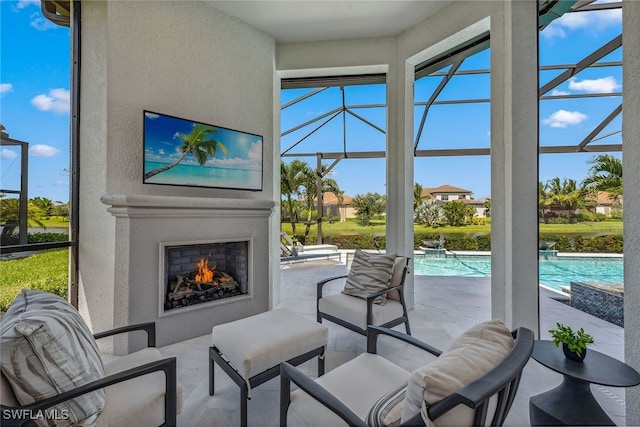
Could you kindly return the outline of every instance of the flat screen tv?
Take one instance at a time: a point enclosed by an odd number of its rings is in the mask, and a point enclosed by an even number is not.
[[[168,185],[236,189],[258,191],[262,190],[262,136],[144,110],[143,148],[144,170],[143,183]]]

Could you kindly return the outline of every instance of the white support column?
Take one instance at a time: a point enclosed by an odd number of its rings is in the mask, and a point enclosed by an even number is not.
[[[640,372],[640,220],[640,145],[640,80],[638,76],[640,72],[640,2],[624,0],[623,5],[623,83],[624,90],[623,103],[623,117],[622,132],[623,136],[624,206],[624,313],[625,362]],[[626,390],[626,425],[640,425],[640,385]]]
[[[405,281],[405,294],[407,307],[411,309],[414,305],[413,242],[413,181],[414,177],[413,136],[413,96],[414,68],[401,58],[390,64],[387,80],[387,124],[387,143],[386,194],[387,198],[386,241],[386,247],[387,253],[396,253],[411,257],[410,272]]]
[[[492,16],[491,27],[491,97],[492,101],[491,124],[492,232],[492,317],[504,320],[510,327],[525,326],[538,332],[538,223],[537,219],[538,163],[538,53],[537,2],[509,1],[504,3],[504,16]]]

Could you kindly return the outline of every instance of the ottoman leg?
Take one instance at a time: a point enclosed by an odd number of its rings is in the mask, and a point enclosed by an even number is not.
[[[243,384],[240,388],[241,389],[240,404],[240,409],[241,413],[240,415],[241,421],[241,427],[247,427],[248,423],[247,416],[247,410],[248,392],[247,385]]]
[[[214,359],[211,354],[212,351],[214,351],[212,347],[209,350],[210,354],[209,361],[209,395],[212,396],[214,395],[214,378],[215,364]]]
[[[325,371],[325,360],[324,355],[325,353],[324,350],[322,354],[318,356],[318,377],[324,375]]]

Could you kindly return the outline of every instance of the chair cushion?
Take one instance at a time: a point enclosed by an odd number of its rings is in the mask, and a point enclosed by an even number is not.
[[[404,401],[407,387],[406,383],[400,385],[383,396],[372,406],[367,417],[367,424],[371,427],[396,427],[400,425]]]
[[[326,389],[364,421],[371,407],[383,396],[408,380],[410,373],[381,356],[368,353],[362,353],[353,359],[333,369],[316,380],[318,384]],[[298,426],[312,426],[316,427],[327,426],[345,426],[345,422],[335,414],[312,398],[301,389],[297,389],[291,393],[291,402],[288,412],[288,424]]]
[[[165,374],[160,371],[133,379],[115,384],[106,388],[106,406],[97,421],[96,427],[108,426],[112,427],[119,426],[125,427],[132,426],[157,426],[163,424],[164,418]],[[164,357],[157,348],[146,348],[124,356],[117,356],[104,363],[105,375],[110,375],[148,363],[163,359]],[[183,386],[178,382],[177,391],[177,413],[182,412],[183,392]]]
[[[318,310],[322,313],[328,314],[359,327],[365,331],[367,329],[366,312],[366,300],[348,295],[339,293],[322,297],[318,302]],[[372,307],[372,324],[378,326],[385,324],[390,321],[397,319],[403,316],[403,309],[400,302],[393,300],[389,300],[383,305],[374,304]]]
[[[395,263],[396,255],[374,254],[369,253],[356,249],[350,270],[344,286],[343,293],[365,299],[370,294],[374,292],[386,289],[389,285]],[[384,304],[386,300],[386,295],[381,295],[375,299],[375,303],[380,304]]]
[[[445,351],[434,361],[414,371],[409,381],[403,410],[402,421],[407,420],[425,408],[467,385],[488,372],[503,360],[513,347],[514,340],[508,328],[500,320],[494,320],[481,323],[471,328],[454,340],[450,347]],[[433,422],[426,417],[426,409],[423,413],[423,419],[433,425],[471,425],[472,411],[465,406],[460,406]]]
[[[50,293],[25,289],[16,298],[3,318],[0,327],[0,353],[2,372],[9,382],[18,402],[23,405],[30,404],[75,388],[103,377],[104,370],[95,339],[76,309],[68,302],[60,297]],[[68,416],[68,420],[58,420],[58,425],[83,424],[93,424],[105,405],[105,390],[99,390],[73,399],[55,406],[51,410]]]
[[[281,363],[320,347],[326,347],[328,340],[328,331],[327,327],[284,308],[277,309],[224,324],[214,326],[212,332],[212,343],[237,370],[242,377],[247,380],[260,373]]]

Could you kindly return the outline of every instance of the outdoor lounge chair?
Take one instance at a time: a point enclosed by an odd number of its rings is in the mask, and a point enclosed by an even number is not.
[[[2,372],[0,376],[0,406],[3,426],[35,425],[33,420],[50,420],[46,425],[147,426],[175,426],[182,407],[182,386],[177,382],[175,357],[165,358],[155,346],[156,331],[154,322],[127,326],[92,335],[75,308],[65,300],[55,295],[39,291],[23,290],[9,308],[2,320],[0,332]],[[126,355],[119,356],[98,352],[96,340],[134,331],[143,331],[147,334],[146,347]]]
[[[331,426],[345,425],[356,426],[398,425],[463,426],[502,426],[509,411],[518,388],[523,369],[532,354],[534,339],[533,331],[521,327],[511,333],[500,320],[477,324],[457,338],[446,351],[442,352],[423,342],[397,331],[373,326],[368,328],[367,351],[314,380],[288,363],[281,363],[281,383],[280,426],[297,425],[302,419],[304,425]],[[377,343],[379,335],[387,335],[437,356],[432,362],[410,373],[377,353]],[[291,382],[295,383],[299,388],[291,392]]]
[[[342,257],[336,245],[322,244],[324,245],[305,245],[295,244],[289,235],[285,232],[281,232],[281,239],[280,243],[281,251],[281,262],[288,262],[303,261],[311,259],[323,258],[327,259],[337,257],[341,263]]]
[[[387,285],[378,290],[365,291],[364,295],[356,296],[344,292],[327,295],[323,295],[323,289],[327,283],[344,278],[352,278],[366,286],[371,279],[371,270],[367,268],[359,271],[354,271],[355,259],[349,274],[328,278],[317,283],[317,321],[322,324],[322,319],[326,319],[363,335],[367,334],[367,325],[385,326],[390,328],[404,323],[407,334],[411,335],[409,320],[404,295],[404,284],[408,268],[409,257],[398,256],[393,263],[390,279]],[[384,304],[376,303],[381,297],[385,298]]]

